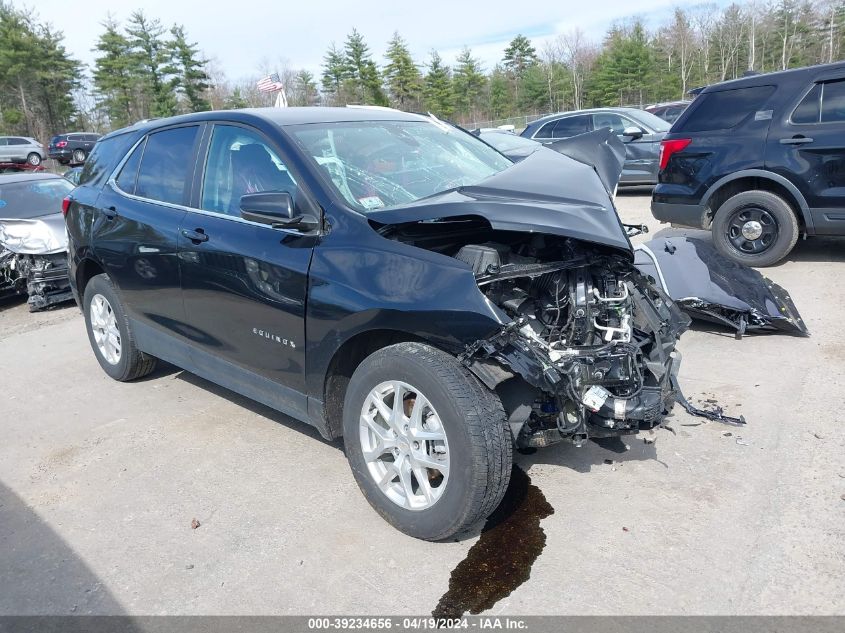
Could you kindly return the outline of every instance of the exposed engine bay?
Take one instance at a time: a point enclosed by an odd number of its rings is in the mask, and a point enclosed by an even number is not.
[[[398,239],[448,254],[471,267],[480,291],[512,320],[497,334],[468,346],[460,358],[480,380],[499,394],[508,415],[515,443],[521,447],[543,447],[565,439],[579,444],[591,437],[605,437],[630,433],[660,424],[676,400],[676,375],[680,360],[673,347],[690,322],[666,294],[639,272],[625,252],[573,239],[547,235],[478,230],[459,231],[491,238],[478,243],[442,244],[432,235],[438,225],[461,226],[454,222],[420,223],[394,234]]]
[[[35,311],[72,299],[68,276],[67,257],[65,252],[39,255],[14,253],[0,246],[0,295],[28,294],[29,311]]]

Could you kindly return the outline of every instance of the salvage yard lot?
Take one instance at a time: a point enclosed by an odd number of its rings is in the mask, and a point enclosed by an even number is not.
[[[104,376],[90,349],[76,306],[30,315],[23,303],[0,304],[0,369],[3,392],[0,431],[0,614],[48,613],[207,614],[428,614],[447,590],[451,573],[478,538],[479,528],[455,542],[436,544],[414,540],[393,529],[370,508],[351,477],[340,443],[325,443],[313,429],[170,366],[137,383],[119,384]],[[681,338],[681,385],[693,404],[716,400],[730,415],[745,415],[749,425],[741,429],[690,417],[678,407],[666,428],[626,439],[629,451],[589,443],[581,448],[563,444],[516,459],[555,511],[541,521],[547,543],[531,569],[531,578],[493,606],[492,614],[845,614],[845,345],[841,328],[845,309],[845,240],[817,238],[800,244],[782,265],[763,272],[789,291],[813,336],[749,336],[738,342],[729,331],[715,333],[696,327]],[[622,192],[617,200],[624,222],[649,224],[654,232],[676,233],[650,218],[647,191]]]

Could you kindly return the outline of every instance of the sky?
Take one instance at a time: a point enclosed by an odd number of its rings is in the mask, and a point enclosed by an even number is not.
[[[365,38],[377,63],[382,64],[387,42],[396,30],[404,37],[418,63],[425,63],[432,49],[437,49],[448,64],[467,45],[488,70],[501,59],[505,46],[519,32],[530,38],[539,50],[544,42],[579,26],[594,41],[600,41],[610,24],[638,15],[655,26],[669,17],[678,0],[602,0],[598,2],[566,0],[544,3],[533,2],[524,4],[510,0],[490,0],[467,2],[456,0],[425,0],[414,2],[394,0],[257,0],[241,3],[216,0],[147,0],[119,4],[111,0],[12,0],[16,6],[33,8],[41,20],[64,32],[66,46],[73,56],[91,66],[96,55],[92,51],[108,13],[123,22],[135,8],[142,8],[149,18],[157,18],[168,28],[175,23],[185,25],[189,38],[233,80],[257,76],[264,67],[273,70],[285,64],[294,69],[304,68],[318,75],[324,54],[332,41],[340,46],[354,26]]]

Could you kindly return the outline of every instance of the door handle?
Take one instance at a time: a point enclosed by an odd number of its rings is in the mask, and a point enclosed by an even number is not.
[[[800,136],[801,135],[788,138],[781,138],[779,142],[785,145],[795,145],[813,143],[814,139],[810,137]]]
[[[183,229],[181,230],[181,234],[186,238],[197,244],[208,241],[209,237],[204,231],[204,230],[200,228],[195,230]]]

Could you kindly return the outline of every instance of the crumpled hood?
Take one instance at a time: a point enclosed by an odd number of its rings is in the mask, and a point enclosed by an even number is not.
[[[521,161],[475,185],[460,187],[399,207],[366,213],[369,220],[382,224],[398,224],[429,219],[442,219],[463,216],[479,216],[488,220],[493,228],[499,230],[542,233],[564,236],[621,249],[633,256],[632,248],[609,195],[594,168],[546,148],[541,148]]]
[[[64,217],[60,214],[50,214],[39,218],[29,219],[6,219],[0,218],[0,247],[18,254],[32,254],[39,255],[57,253],[67,250],[67,235]]]

